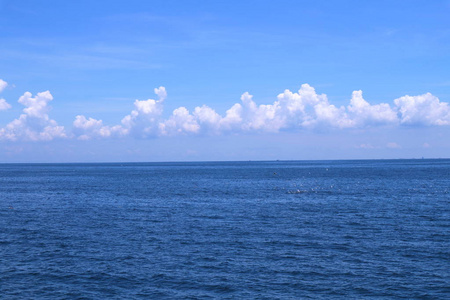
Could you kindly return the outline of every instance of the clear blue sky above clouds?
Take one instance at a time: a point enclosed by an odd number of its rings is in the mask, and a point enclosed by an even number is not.
[[[450,1],[124,1],[0,1],[0,100],[0,162],[231,160],[450,157]]]

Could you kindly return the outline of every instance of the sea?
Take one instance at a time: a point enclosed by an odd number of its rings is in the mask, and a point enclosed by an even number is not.
[[[450,159],[416,159],[409,160],[284,161],[141,163],[0,164],[0,299],[450,299]]]

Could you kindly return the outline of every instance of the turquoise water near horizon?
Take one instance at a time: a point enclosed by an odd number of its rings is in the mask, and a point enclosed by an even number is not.
[[[35,164],[0,164],[0,290],[3,299],[149,299],[281,299],[316,298],[367,299],[390,298],[423,299],[446,299],[450,297],[450,159],[426,160],[292,161],[240,162]]]

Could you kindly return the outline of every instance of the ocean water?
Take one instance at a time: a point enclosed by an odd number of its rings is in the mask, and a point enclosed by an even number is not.
[[[0,164],[0,298],[5,299],[377,299],[450,299],[450,160],[371,160],[365,161],[312,161],[92,164]]]

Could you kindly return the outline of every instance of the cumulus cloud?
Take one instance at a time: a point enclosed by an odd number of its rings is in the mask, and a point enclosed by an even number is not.
[[[324,94],[317,94],[314,88],[307,84],[303,84],[297,93],[294,93],[289,90],[285,90],[284,93],[278,95],[278,101],[273,104],[279,104],[280,108],[281,117],[285,122],[285,127],[293,128],[302,127],[309,128],[329,126],[341,128],[351,127],[351,121],[349,120],[344,107],[337,107],[330,104],[326,95]]]
[[[204,105],[200,107],[196,107],[194,110],[193,115],[199,126],[200,130],[203,129],[204,132],[208,132],[212,134],[218,134],[220,131],[221,126],[220,125],[222,118],[220,115],[211,108],[205,105]]]
[[[29,140],[33,141],[46,140],[51,140],[55,138],[60,138],[67,137],[63,126],[58,126],[57,122],[49,118],[48,113],[49,110],[48,103],[53,100],[53,97],[49,91],[38,93],[34,98],[33,98],[31,93],[27,92],[19,98],[18,102],[27,108],[22,109],[24,113],[1,129],[0,130],[0,139],[16,141],[14,140]]]
[[[398,109],[400,121],[402,124],[413,125],[450,125],[450,108],[448,103],[442,102],[436,97],[430,93],[417,96],[404,96],[394,100],[394,102]]]
[[[158,100],[151,99],[145,100],[135,100],[134,105],[135,109],[128,115],[123,118],[121,122],[122,123],[121,127],[124,134],[129,134],[133,136],[143,138],[155,136],[159,135],[160,122],[163,111],[163,103],[167,95],[166,91],[164,87],[154,88],[154,93],[158,96]]]
[[[11,105],[7,103],[5,99],[0,98],[0,111],[9,109],[10,107],[11,109]]]
[[[362,128],[371,126],[412,124],[433,125],[450,125],[448,104],[429,94],[414,97],[406,96],[396,99],[393,106],[386,103],[376,104],[371,104],[363,98],[362,91],[358,90],[353,92],[348,106],[342,106],[338,107],[330,103],[325,94],[318,94],[314,88],[307,84],[303,84],[297,92],[286,90],[277,96],[276,100],[270,104],[258,104],[253,100],[253,96],[247,92],[241,95],[241,101],[235,104],[222,116],[209,106],[195,107],[192,113],[185,107],[176,108],[167,119],[163,119],[163,103],[167,96],[165,88],[161,87],[155,89],[155,93],[160,99],[136,100],[134,104],[135,109],[128,115],[123,118],[121,124],[111,128],[103,125],[100,120],[82,118],[78,115],[74,125],[76,131],[83,127],[85,131],[79,138],[86,139],[93,137],[109,137],[112,128],[121,135],[130,135],[143,138],[148,137],[194,134],[211,134],[215,135],[230,132],[276,132],[286,130],[292,130],[329,129]],[[388,147],[395,148],[393,143]]]
[[[118,125],[112,127],[108,126],[104,126],[102,120],[98,120],[91,118],[87,119],[84,115],[77,115],[73,124],[73,132],[79,140],[89,140],[95,138],[105,138],[113,136],[120,136],[124,135],[124,131],[122,127]]]
[[[222,115],[207,105],[198,106],[191,110],[184,106],[177,108],[171,113],[164,115],[164,103],[167,97],[166,89],[162,86],[154,89],[156,95],[155,99],[135,100],[132,111],[123,117],[120,123],[115,125],[105,125],[102,120],[77,114],[73,123],[71,136],[83,140],[130,136],[138,138],[149,138],[161,136],[192,135],[206,134],[217,135],[230,133],[273,132],[297,130],[315,130],[363,128],[378,126],[405,126],[409,125],[432,126],[450,125],[450,108],[448,103],[442,102],[436,97],[429,93],[417,96],[404,96],[394,100],[392,104],[384,103],[372,104],[364,99],[362,91],[354,91],[347,106],[337,106],[329,102],[328,97],[324,94],[319,94],[311,85],[303,84],[297,92],[286,90],[276,97],[273,103],[265,104],[257,104],[250,93],[246,92],[241,95],[239,102],[234,104]],[[18,101],[25,106],[22,115],[0,130],[0,138],[12,140],[49,140],[59,137],[67,137],[64,128],[48,117],[49,108],[48,103],[54,99],[48,91],[37,94],[34,98],[27,92]],[[8,103],[0,101],[0,109],[10,108]],[[392,148],[399,147],[394,142],[385,146]],[[361,148],[372,148],[370,144],[361,144]],[[0,88],[4,88],[6,82],[0,80]]]
[[[196,133],[199,131],[200,127],[196,120],[194,116],[190,114],[188,110],[184,107],[181,107],[174,110],[172,114],[168,120],[159,124],[160,134],[165,135],[174,135],[182,133]]]
[[[2,92],[6,87],[8,85],[7,82],[1,79],[0,80],[0,92]]]
[[[1,98],[0,99],[0,111],[9,109],[10,107],[11,109],[11,105],[7,103],[5,99]],[[0,92],[2,92],[8,84],[7,83],[7,82],[0,79]]]
[[[384,103],[375,105],[370,105],[367,101],[363,99],[361,90],[352,92],[352,97],[350,101],[350,104],[347,108],[351,117],[353,126],[362,126],[382,124],[392,124],[398,122],[397,112],[391,108],[389,104]]]

